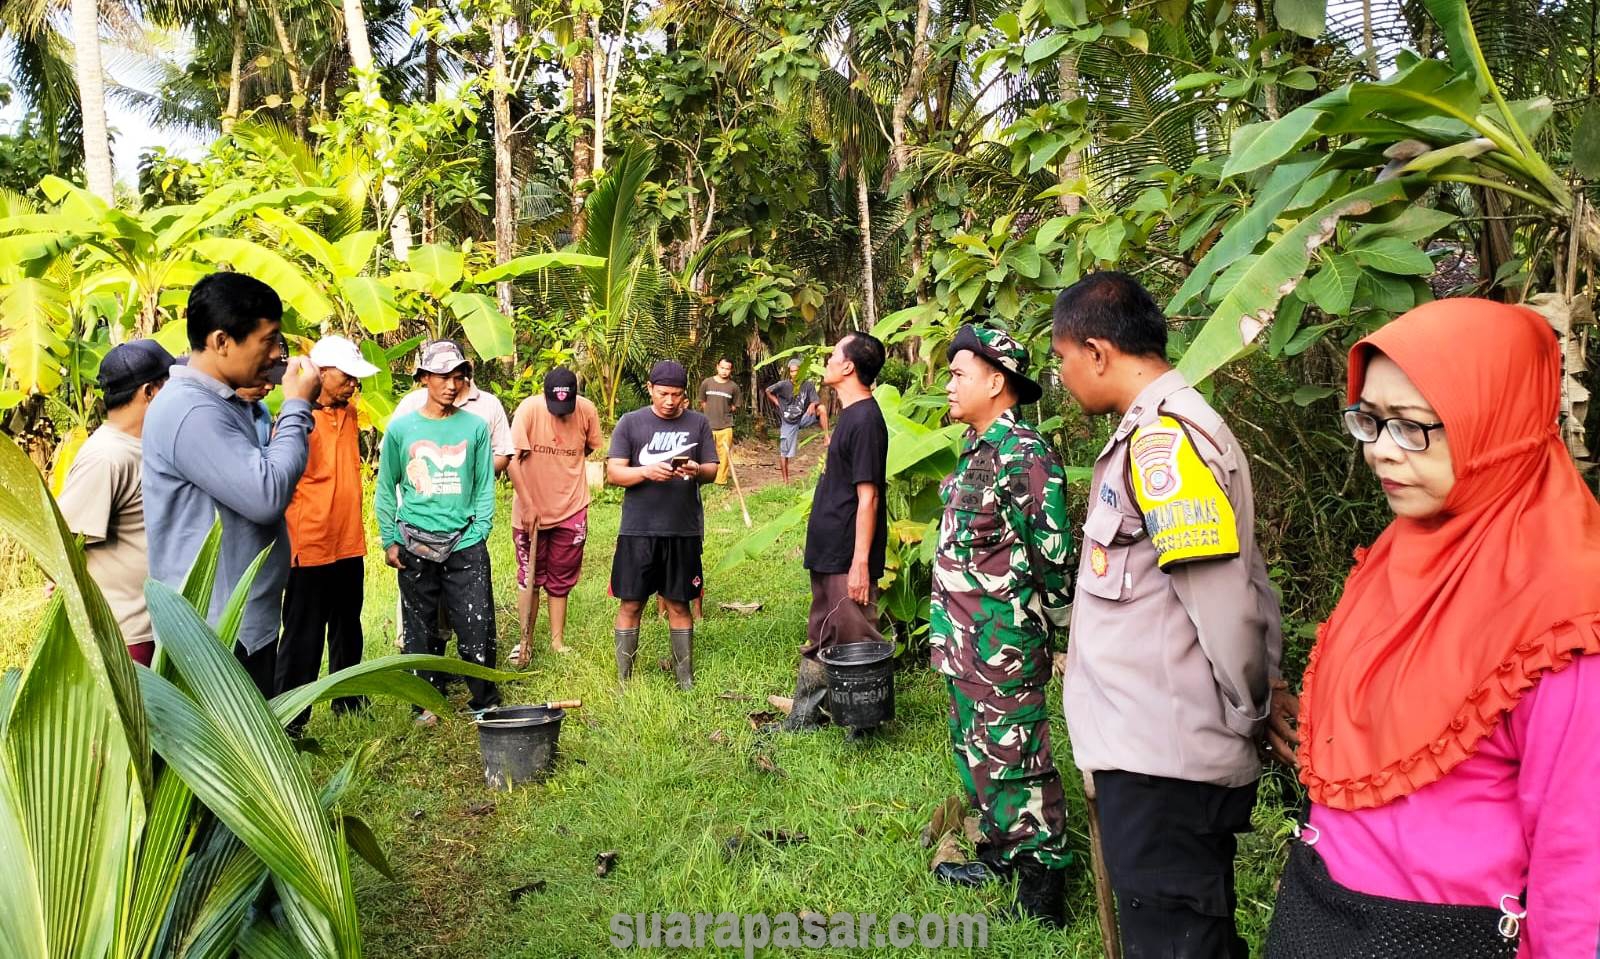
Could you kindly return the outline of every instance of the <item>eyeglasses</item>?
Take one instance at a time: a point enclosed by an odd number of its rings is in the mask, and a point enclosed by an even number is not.
[[[1422,452],[1429,448],[1431,431],[1444,428],[1443,422],[1422,423],[1409,419],[1396,417],[1382,418],[1354,406],[1343,411],[1343,422],[1349,433],[1361,443],[1369,444],[1377,441],[1381,431],[1387,430],[1390,437],[1400,449],[1411,452]]]

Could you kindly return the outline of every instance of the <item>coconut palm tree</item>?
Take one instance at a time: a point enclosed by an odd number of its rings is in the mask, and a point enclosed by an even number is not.
[[[78,82],[83,130],[85,174],[90,191],[108,203],[113,202],[114,178],[107,121],[104,76],[101,59],[98,0],[71,0],[71,17],[76,74]]]

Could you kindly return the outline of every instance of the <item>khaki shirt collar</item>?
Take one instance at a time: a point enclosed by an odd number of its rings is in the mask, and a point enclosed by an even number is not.
[[[1149,384],[1138,394],[1119,424],[1112,441],[1119,442],[1123,440],[1144,421],[1147,412],[1158,408],[1166,398],[1189,385],[1184,375],[1175,368],[1165,373]]]

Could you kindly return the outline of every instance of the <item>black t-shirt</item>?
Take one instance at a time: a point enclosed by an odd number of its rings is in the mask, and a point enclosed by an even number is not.
[[[660,419],[649,406],[625,414],[619,419],[613,432],[608,458],[625,459],[631,467],[670,462],[674,456],[687,456],[698,463],[717,463],[718,457],[708,420],[698,412],[686,411],[674,420]],[[624,491],[620,535],[703,537],[703,513],[697,480],[675,478],[664,482],[645,481]]]
[[[815,490],[806,539],[804,568],[819,573],[848,573],[854,554],[858,483],[871,482],[879,488],[877,514],[868,567],[874,581],[883,575],[887,534],[887,515],[885,497],[888,434],[885,422],[875,399],[867,398],[844,408],[838,415],[827,450],[824,471]]]

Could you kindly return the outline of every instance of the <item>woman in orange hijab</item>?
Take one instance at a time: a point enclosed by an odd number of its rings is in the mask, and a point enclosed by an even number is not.
[[[1305,672],[1299,726],[1298,765],[1311,802],[1308,822],[1293,842],[1269,937],[1268,959],[1530,957],[1534,959],[1591,959],[1600,953],[1600,818],[1592,804],[1600,789],[1600,662],[1600,639],[1600,507],[1584,485],[1558,436],[1560,358],[1556,338],[1545,320],[1523,307],[1455,298],[1418,307],[1356,345],[1350,353],[1346,424],[1382,485],[1395,519],[1370,549],[1358,551],[1341,600],[1319,635]]]

